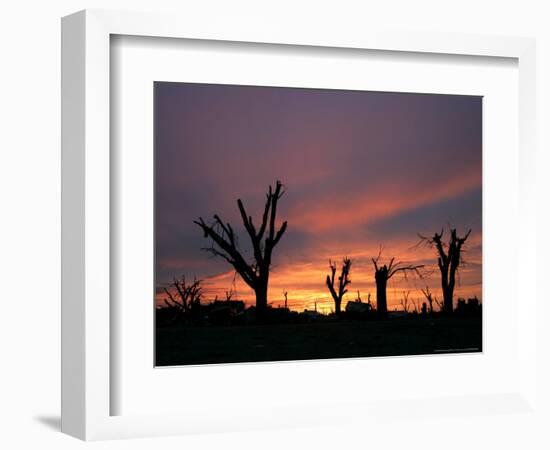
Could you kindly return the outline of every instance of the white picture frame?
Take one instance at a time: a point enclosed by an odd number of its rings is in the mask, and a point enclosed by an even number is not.
[[[354,31],[336,36],[325,32],[318,34],[256,23],[244,28],[235,29],[228,23],[207,24],[169,15],[87,10],[65,17],[62,23],[62,125],[62,378],[62,431],[85,440],[149,436],[216,431],[248,430],[262,427],[261,422],[245,421],[238,414],[231,420],[184,414],[160,414],[112,415],[111,340],[114,325],[110,320],[111,272],[111,186],[113,174],[110,167],[110,109],[112,101],[110,87],[110,39],[112,35],[194,39],[210,41],[296,45],[306,48],[363,49],[383,51],[512,58],[518,61],[519,93],[519,180],[517,196],[519,200],[520,234],[535,227],[534,163],[535,159],[535,43],[533,39],[426,33],[399,33],[380,30]],[[273,427],[330,423],[340,420],[373,416],[374,407],[390,420],[396,420],[390,408],[398,401],[411,411],[431,417],[424,410],[434,408],[454,414],[469,415],[472,405],[483,405],[484,414],[494,414],[504,409],[519,413],[536,412],[536,318],[520,312],[517,317],[520,369],[515,390],[489,396],[476,395],[460,398],[395,399],[368,404],[362,401],[332,405],[330,411],[320,405],[307,404],[300,408],[278,407],[278,417],[269,424]],[[535,238],[518,241],[518,260],[536,261]],[[527,308],[534,310],[537,293],[534,286],[524,291]],[[518,265],[518,278],[530,277],[525,267]]]

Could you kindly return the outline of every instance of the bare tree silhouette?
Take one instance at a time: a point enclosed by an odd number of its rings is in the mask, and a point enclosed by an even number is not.
[[[163,300],[166,306],[172,309],[179,315],[186,315],[193,311],[200,303],[202,296],[201,280],[195,279],[189,285],[186,281],[185,276],[182,276],[180,280],[174,278],[173,282],[171,286],[176,290],[173,294],[170,290],[164,287],[164,290],[168,297]]]
[[[462,260],[461,255],[463,250],[463,246],[471,233],[471,229],[461,238],[457,236],[457,232],[454,228],[450,230],[450,238],[448,243],[442,242],[443,230],[439,234],[435,233],[431,239],[420,235],[421,239],[429,245],[436,248],[438,255],[438,264],[441,274],[441,282],[443,294],[443,312],[450,315],[453,311],[453,298],[457,271]]]
[[[408,300],[409,302],[409,297],[410,291],[406,292],[403,292],[403,295],[401,301],[400,299],[400,303],[405,313],[408,313],[408,309],[409,305]]]
[[[413,307],[413,312],[417,314],[419,313],[418,303],[416,299],[415,298],[411,298],[411,300]]]
[[[428,311],[431,316],[433,313],[433,305],[434,299],[433,295],[430,291],[428,286],[426,286],[426,290],[422,289],[421,290],[427,301],[428,301],[429,309]],[[437,304],[437,299],[435,299],[435,300]]]
[[[257,230],[250,215],[248,215],[241,200],[237,201],[243,224],[251,241],[254,254],[254,263],[248,263],[239,248],[235,234],[229,223],[224,223],[218,215],[214,215],[214,224],[208,225],[201,216],[195,223],[203,230],[205,238],[209,238],[214,242],[211,247],[203,249],[216,256],[221,257],[231,264],[247,285],[254,290],[256,298],[256,306],[257,312],[260,317],[266,312],[267,304],[268,282],[273,250],[287,229],[287,221],[283,222],[280,228],[276,230],[276,218],[278,202],[285,192],[281,182],[277,181],[274,190],[270,185],[268,191],[260,228]]]
[[[341,273],[337,280],[338,284],[335,287],[335,277],[337,268],[336,264],[329,260],[329,265],[332,273],[326,277],[326,283],[328,288],[335,303],[335,312],[337,316],[341,315],[341,304],[343,296],[347,293],[347,288],[345,287],[351,283],[350,275],[351,267],[351,259],[344,257]]]
[[[388,265],[379,266],[379,262],[381,255],[381,249],[377,257],[372,259],[375,270],[375,279],[377,290],[377,296],[376,300],[378,313],[383,317],[387,317],[387,281],[400,271],[406,279],[407,275],[407,272],[412,272],[422,277],[422,274],[418,271],[425,266],[423,265],[407,265],[401,262],[395,262],[395,258],[392,257]]]

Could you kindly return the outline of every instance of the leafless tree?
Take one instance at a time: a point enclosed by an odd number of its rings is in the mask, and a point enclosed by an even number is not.
[[[421,290],[426,299],[427,300],[429,309],[428,310],[429,314],[432,315],[433,313],[433,305],[434,299],[433,295],[430,291],[428,286],[426,286],[426,290],[422,289]],[[436,300],[435,300],[436,302],[438,301]]]
[[[413,310],[417,315],[419,312],[418,304],[415,298],[411,298],[411,302],[413,306]]]
[[[372,259],[375,270],[375,279],[377,290],[377,294],[376,301],[378,314],[383,317],[387,316],[387,281],[400,272],[406,278],[408,272],[412,272],[422,278],[422,275],[420,271],[425,265],[412,265],[399,262],[395,262],[395,258],[391,258],[389,264],[380,265],[381,249],[377,257]]]
[[[192,283],[187,283],[185,278],[183,275],[180,280],[174,278],[172,285],[175,291],[173,294],[168,288],[163,288],[167,296],[164,300],[165,305],[175,311],[179,315],[187,315],[195,308],[200,305],[202,294],[201,280],[194,279]]]
[[[456,281],[456,276],[459,266],[462,261],[463,246],[471,233],[471,229],[461,238],[457,236],[457,232],[454,228],[450,230],[450,238],[448,243],[443,243],[442,238],[444,233],[443,229],[439,234],[435,233],[433,237],[429,238],[420,235],[421,239],[429,245],[433,247],[437,250],[438,258],[438,264],[441,274],[441,282],[443,294],[443,312],[450,315],[453,311],[453,298]]]
[[[260,317],[266,312],[267,304],[268,282],[273,250],[280,240],[287,229],[287,221],[283,222],[280,228],[276,230],[276,219],[278,202],[285,192],[281,182],[277,181],[274,190],[270,185],[266,197],[266,201],[259,229],[254,225],[252,217],[247,212],[241,200],[237,200],[238,207],[244,226],[252,244],[254,256],[254,262],[248,263],[239,248],[236,236],[231,225],[222,221],[218,214],[214,215],[214,224],[207,224],[202,217],[194,222],[203,230],[205,238],[210,238],[213,242],[212,246],[204,249],[214,255],[224,259],[231,264],[247,285],[254,290],[256,298],[256,306],[257,312]]]
[[[340,276],[338,276],[337,285],[335,285],[336,281],[335,279],[337,268],[336,264],[329,260],[329,265],[332,273],[326,277],[326,283],[335,304],[335,311],[338,316],[341,314],[341,304],[343,296],[347,293],[347,288],[345,287],[351,283],[350,275],[351,267],[351,259],[347,258],[344,258]]]

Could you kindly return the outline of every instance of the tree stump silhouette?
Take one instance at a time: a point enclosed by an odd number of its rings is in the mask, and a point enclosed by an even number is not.
[[[390,279],[396,274],[400,272],[406,277],[408,272],[412,272],[418,274],[421,278],[422,276],[419,271],[425,265],[405,265],[404,263],[400,262],[395,263],[395,258],[392,257],[388,265],[379,265],[379,261],[381,256],[381,250],[377,258],[371,258],[375,269],[375,277],[377,297],[376,301],[377,303],[377,311],[381,318],[387,317],[387,284],[389,279]]]

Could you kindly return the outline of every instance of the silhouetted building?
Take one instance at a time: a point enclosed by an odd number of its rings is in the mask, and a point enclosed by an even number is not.
[[[470,298],[466,301],[465,299],[461,298],[458,299],[456,307],[454,313],[459,316],[464,316],[468,317],[477,316],[481,314],[482,307],[480,302],[478,298],[474,297],[475,298]]]
[[[305,309],[302,314],[307,318],[311,320],[316,320],[322,317],[322,314],[314,310],[309,310]]]
[[[366,314],[372,311],[372,305],[369,303],[365,303],[357,301],[348,301],[345,309],[346,313],[357,314]]]
[[[245,305],[243,301],[237,300],[223,300],[225,301],[216,300],[209,304],[202,306],[202,312],[204,319],[215,324],[226,324],[232,321],[232,319],[238,315],[243,313],[245,309]]]

